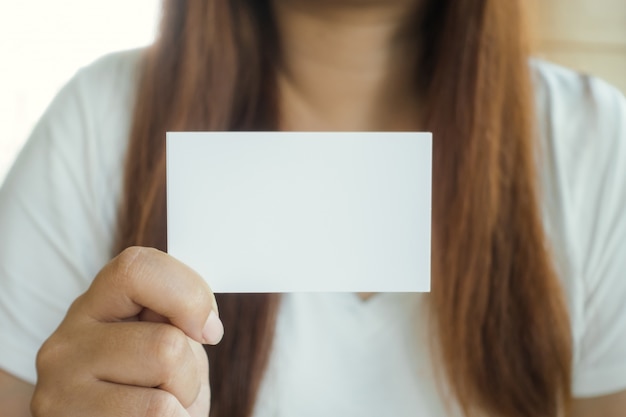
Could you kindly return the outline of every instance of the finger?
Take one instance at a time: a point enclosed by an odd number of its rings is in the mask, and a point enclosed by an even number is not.
[[[98,324],[81,334],[76,342],[81,344],[85,341],[90,341],[91,350],[85,349],[80,359],[89,367],[91,375],[100,380],[120,384],[144,387],[158,387],[174,395],[184,407],[190,406],[198,395],[201,385],[201,376],[206,372],[198,362],[198,359],[190,344],[200,345],[184,334],[180,329],[168,324],[132,322]]]
[[[198,395],[195,400],[187,409],[191,417],[205,417],[209,415],[210,407],[210,399],[211,397],[209,379],[209,365],[206,352],[203,346],[191,340],[190,344],[196,359],[197,368],[200,374],[200,389]]]
[[[157,314],[167,318],[172,324],[184,331],[187,335],[200,342],[214,344],[220,341],[223,334],[223,326],[217,314],[217,305],[214,295],[204,280],[193,270],[172,257],[156,249],[135,247],[127,249],[112,261],[97,275],[88,291],[78,299],[73,308],[81,309],[90,317],[98,321],[114,322],[137,316],[146,307]]]
[[[169,323],[171,324],[167,318],[149,309],[145,308],[140,312],[138,317],[139,321],[157,323]]]
[[[45,393],[35,393],[31,407],[33,417],[80,417],[84,416],[97,417],[126,416],[156,416],[179,417],[191,417],[185,409],[173,395],[163,390],[156,388],[146,388],[120,385],[102,381],[97,381],[93,384],[80,388],[69,398],[60,399]]]

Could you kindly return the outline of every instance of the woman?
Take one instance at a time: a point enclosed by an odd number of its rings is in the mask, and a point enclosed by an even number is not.
[[[528,62],[521,13],[522,1],[472,0],[271,0],[171,0],[166,5],[160,39],[149,49],[112,55],[81,71],[52,104],[8,177],[0,199],[3,322],[0,373],[1,408],[13,416],[27,415],[30,399],[34,416],[192,415],[233,416],[305,415],[622,416],[626,405],[626,220],[621,211],[626,203],[626,104],[623,96],[605,84],[541,62]],[[325,294],[221,295],[216,301],[202,278],[161,251],[134,246],[165,248],[164,132],[168,130],[215,130],[434,131],[432,294]],[[37,376],[32,366],[38,348],[52,332],[37,356]]]

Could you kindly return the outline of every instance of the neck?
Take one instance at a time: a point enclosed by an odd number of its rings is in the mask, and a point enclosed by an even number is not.
[[[418,128],[416,121],[419,104],[415,86],[417,78],[417,41],[409,29],[417,11],[416,0],[273,0],[274,13],[281,43],[281,58],[278,76],[278,83],[281,100],[281,128],[287,130],[414,130]]]

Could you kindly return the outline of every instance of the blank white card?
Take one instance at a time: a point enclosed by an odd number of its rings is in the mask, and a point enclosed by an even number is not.
[[[430,290],[432,139],[430,133],[400,132],[176,132],[167,134],[167,209],[169,253],[199,272],[216,292],[424,292]]]

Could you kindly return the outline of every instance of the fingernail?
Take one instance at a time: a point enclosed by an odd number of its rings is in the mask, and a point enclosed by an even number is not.
[[[214,310],[212,310],[208,317],[203,329],[202,333],[203,339],[203,343],[208,344],[214,345],[220,342],[223,336],[224,332],[224,328],[222,323],[220,319]]]

